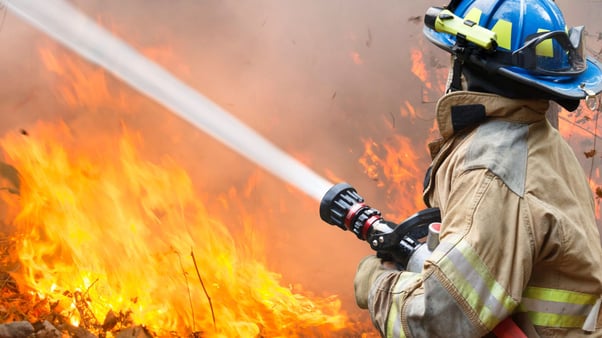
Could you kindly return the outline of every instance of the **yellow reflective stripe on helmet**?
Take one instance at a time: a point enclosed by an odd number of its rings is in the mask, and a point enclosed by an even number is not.
[[[539,43],[536,47],[536,55],[541,56],[550,57],[550,58],[554,57],[553,45],[553,41],[552,39],[548,39]],[[543,29],[538,29],[537,33],[546,32],[550,31],[549,30]]]
[[[401,326],[401,317],[400,312],[407,293],[403,292],[407,287],[417,282],[421,279],[421,275],[417,273],[402,273],[392,289],[392,303],[390,307],[387,319],[386,337],[406,337]]]
[[[536,287],[528,287],[523,294],[523,299],[519,307],[520,312],[526,312],[528,316],[534,325],[552,327],[575,328],[582,327],[587,316],[600,296],[595,295],[565,290]]]
[[[466,15],[464,18],[465,20],[469,20],[475,22],[473,23],[479,24],[482,11],[479,9],[475,7],[473,7]]]
[[[511,49],[512,26],[512,22],[501,19],[496,22],[496,23],[491,30],[496,33],[497,37],[497,45],[502,48],[509,50]]]
[[[466,241],[462,240],[459,243],[452,247],[446,255],[442,257],[438,264],[440,268],[464,299],[477,315],[480,320],[490,331],[503,319],[512,313],[518,304],[495,279],[490,273],[488,268],[483,262],[471,246]],[[441,246],[444,251],[446,245]]]

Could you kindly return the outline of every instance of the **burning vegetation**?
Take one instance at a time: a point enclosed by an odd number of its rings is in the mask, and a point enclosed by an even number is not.
[[[106,140],[104,149],[90,149],[75,141],[66,125],[40,124],[26,135],[15,133],[3,137],[1,146],[10,162],[19,172],[20,181],[9,180],[10,194],[2,196],[10,214],[14,216],[15,235],[3,240],[12,244],[4,251],[5,269],[14,273],[5,276],[3,292],[14,295],[2,300],[17,299],[4,305],[13,308],[4,312],[5,319],[46,320],[61,327],[79,327],[99,336],[139,324],[155,335],[202,336],[290,336],[346,330],[353,327],[336,297],[312,297],[281,285],[279,275],[267,269],[259,251],[236,242],[222,222],[208,211],[192,190],[189,176],[168,159],[162,163],[151,163],[142,159],[136,149],[136,137],[126,132],[118,141]]]

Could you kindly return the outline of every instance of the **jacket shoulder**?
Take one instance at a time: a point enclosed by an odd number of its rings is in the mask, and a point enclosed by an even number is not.
[[[500,120],[490,120],[477,128],[468,146],[463,170],[480,169],[487,169],[501,179],[508,187],[513,192],[519,196],[523,197],[525,190],[526,170],[527,166],[528,144],[527,140],[529,128],[528,124],[512,122]]]

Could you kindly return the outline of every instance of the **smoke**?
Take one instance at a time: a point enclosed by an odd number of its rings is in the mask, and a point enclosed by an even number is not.
[[[446,67],[447,55],[427,43],[422,35],[422,16],[428,6],[446,4],[441,2],[335,0],[331,1],[223,0],[190,1],[104,0],[83,0],[72,2],[101,24],[159,63],[182,80],[220,105],[278,146],[306,162],[309,167],[323,175],[331,174],[354,185],[373,207],[381,209],[386,205],[385,191],[372,180],[358,163],[367,137],[381,143],[399,132],[414,140],[421,167],[429,164],[425,145],[433,125],[433,102],[423,102],[423,87],[411,71],[411,47],[422,49],[427,67]],[[199,192],[205,196],[223,196],[231,187],[246,188],[251,192],[236,197],[249,211],[262,210],[265,217],[256,229],[264,232],[268,263],[287,283],[303,285],[305,289],[320,295],[339,294],[349,312],[355,311],[352,282],[357,263],[361,257],[371,253],[367,244],[320,221],[316,202],[271,176],[154,103],[133,92],[137,114],[125,113],[117,108],[97,110],[66,105],[55,89],[59,79],[41,62],[40,47],[46,48],[60,55],[71,55],[66,50],[11,13],[0,10],[0,72],[4,81],[0,84],[0,133],[30,128],[38,121],[65,121],[79,137],[120,132],[123,123],[143,136],[146,151],[150,158],[169,156],[186,168]],[[598,16],[601,2],[584,0],[575,5],[566,1],[558,1],[570,25],[586,24],[592,40],[602,29]],[[421,119],[403,119],[399,111],[407,100],[416,108]],[[106,75],[109,89],[120,85],[118,80]],[[240,222],[236,215],[230,215],[234,232]],[[249,189],[248,182],[252,175],[260,177]]]

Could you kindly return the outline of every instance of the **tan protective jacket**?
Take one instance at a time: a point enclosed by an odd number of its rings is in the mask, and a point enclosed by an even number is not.
[[[545,118],[548,101],[512,100],[491,94],[468,92],[454,92],[441,98],[437,105],[437,118],[442,140],[431,145],[433,160],[424,196],[428,206],[440,208],[442,217],[441,243],[425,263],[422,273],[391,271],[379,269],[370,277],[374,282],[368,295],[368,306],[374,323],[383,335],[389,337],[484,337],[510,315],[528,337],[602,336],[598,311],[602,289],[602,250],[594,213],[594,199],[583,170],[570,147]]]

